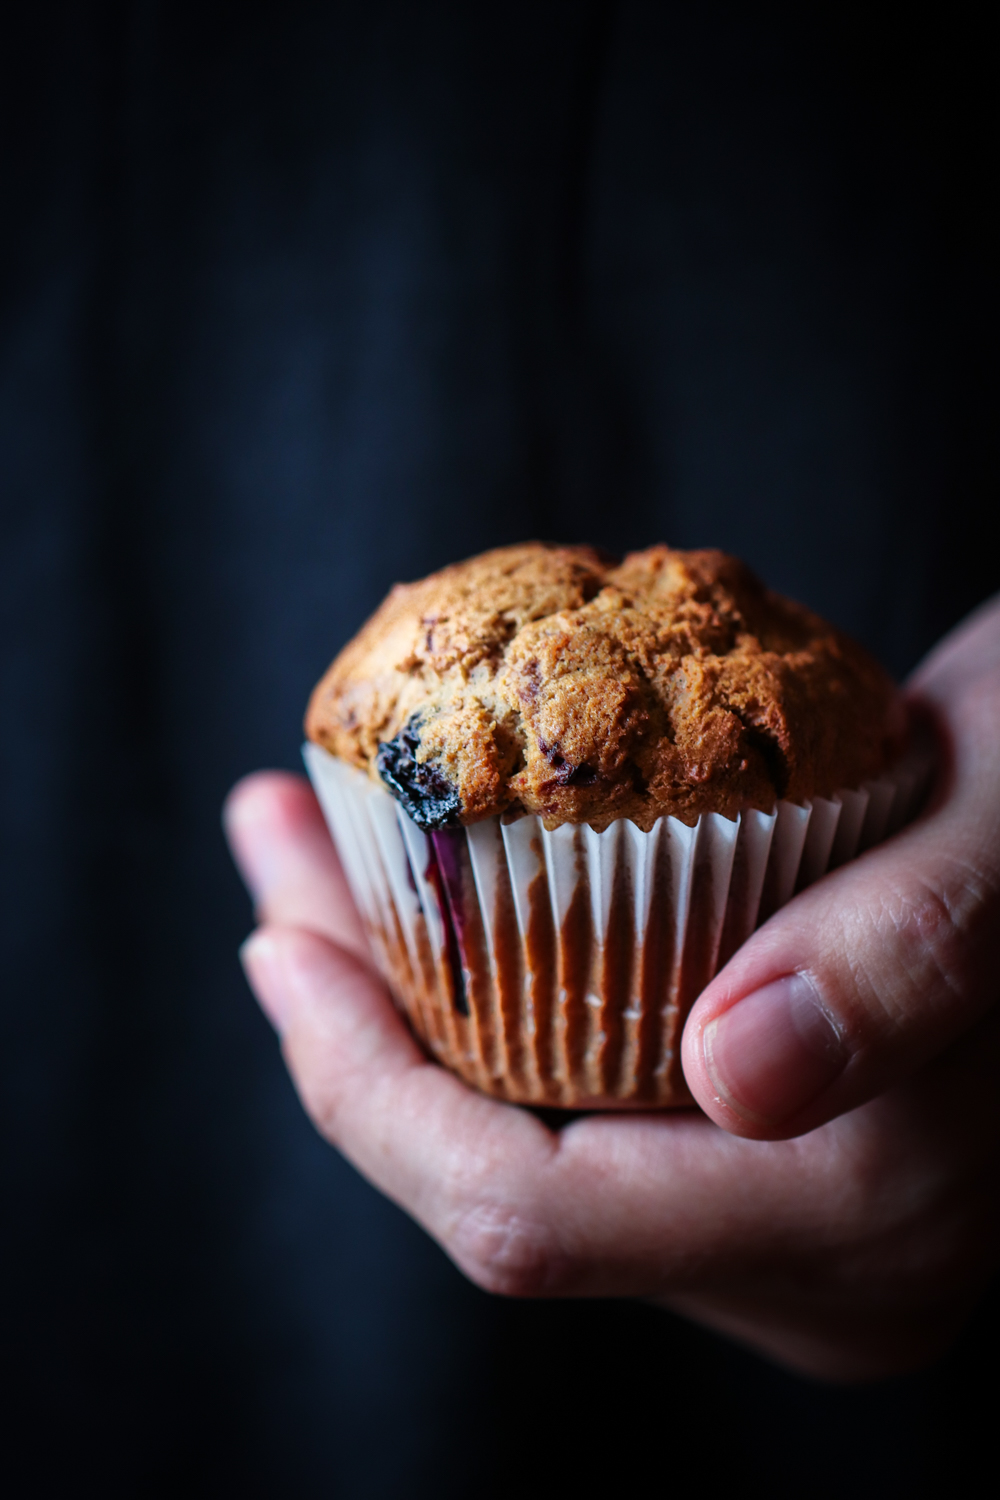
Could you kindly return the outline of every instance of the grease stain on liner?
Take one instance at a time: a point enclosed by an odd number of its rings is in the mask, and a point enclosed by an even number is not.
[[[310,743],[302,752],[382,973],[427,1051],[475,1087],[511,1102],[576,1109],[649,1109],[690,1104],[680,1065],[680,1035],[690,1007],[717,971],[763,921],[813,881],[894,833],[917,808],[931,772],[928,757],[918,751],[881,779],[800,805],[780,801],[771,814],[750,810],[734,820],[705,813],[693,827],[665,816],[647,834],[625,819],[597,834],[587,825],[563,825],[550,833],[536,816],[426,832],[370,777]]]

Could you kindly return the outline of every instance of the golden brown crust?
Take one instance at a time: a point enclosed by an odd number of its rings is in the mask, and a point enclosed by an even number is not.
[[[567,821],[603,827],[622,816],[647,829],[664,813],[692,822],[705,811],[734,816],[744,806],[771,809],[777,796],[800,801],[878,775],[901,748],[901,712],[891,680],[862,648],[806,609],[766,590],[741,562],[718,551],[677,551],[659,545],[610,565],[593,549],[528,544],[491,551],[410,585],[398,585],[323,677],[312,695],[305,724],[308,737],[332,753],[383,778],[432,825],[452,821],[467,823],[517,807],[543,816],[550,828]]]

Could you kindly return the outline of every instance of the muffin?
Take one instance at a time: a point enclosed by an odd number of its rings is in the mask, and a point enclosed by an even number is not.
[[[803,607],[766,590],[741,562],[720,552],[653,547],[616,563],[593,549],[531,543],[490,552],[393,591],[318,683],[308,707],[306,759],[381,967],[417,1034],[435,1057],[483,1090],[508,1100],[576,1108],[648,1108],[689,1103],[679,1063],[680,1029],[697,994],[754,927],[804,885],[878,840],[904,817],[914,775],[899,772],[905,721],[893,682],[862,648]]]

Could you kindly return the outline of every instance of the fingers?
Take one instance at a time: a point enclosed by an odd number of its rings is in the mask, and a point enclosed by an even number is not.
[[[924,1096],[881,1100],[798,1141],[750,1142],[720,1130],[698,1112],[622,1117],[591,1115],[551,1133],[529,1112],[479,1096],[424,1057],[372,971],[316,934],[269,926],[250,939],[244,951],[248,976],[282,1033],[285,1054],[304,1103],[319,1127],[374,1183],[416,1217],[472,1279],[491,1292],[513,1295],[621,1295],[670,1297],[673,1305],[804,1371],[826,1378],[856,1379],[893,1373],[926,1360],[948,1336],[984,1275],[983,1229],[969,1222],[968,1191],[956,1192],[955,1157],[977,1171],[946,1077]],[[985,1175],[991,1191],[996,1172],[991,1155]]]
[[[983,615],[922,669],[918,682],[923,701],[934,709],[950,742],[950,757],[933,810],[904,834],[823,880],[781,911],[739,951],[691,1011],[683,1042],[683,1067],[694,1096],[710,1116],[727,1130],[759,1139],[780,1139],[809,1131],[899,1082],[965,1032],[995,1002],[1000,958],[1000,692],[1000,616],[994,608]]]
[[[424,1056],[380,981],[363,963],[314,934],[287,928],[265,927],[248,940],[241,953],[247,974],[260,1002],[282,1035],[283,1050],[302,1102],[316,1125],[373,1183],[421,1222],[475,1281],[497,1291],[546,1290],[560,1261],[553,1227],[527,1210],[531,1187],[553,1150],[554,1137],[533,1115],[479,1095]]]
[[[233,856],[253,898],[259,919],[309,929],[332,938],[337,944],[360,956],[368,956],[364,932],[318,803],[306,779],[283,772],[262,772],[247,777],[234,788],[226,802],[222,819]]]
[[[245,944],[244,960],[251,983],[282,1035],[284,1053],[304,1105],[318,1127],[372,1182],[414,1216],[478,1285],[508,1295],[647,1295],[704,1280],[707,1264],[724,1280],[735,1261],[745,1264],[787,1253],[806,1223],[810,1238],[822,1238],[824,1218],[841,1234],[846,1223],[869,1213],[867,1185],[849,1182],[830,1188],[836,1143],[814,1138],[807,1157],[795,1143],[748,1143],[726,1134],[692,1111],[674,1115],[582,1118],[555,1134],[528,1111],[482,1097],[423,1056],[378,979],[361,963],[313,933],[267,926]]]
[[[471,1277],[495,1290],[548,1285],[560,1260],[548,1223],[526,1221],[516,1180],[532,1179],[532,1162],[550,1153],[553,1137],[532,1115],[486,1100],[426,1058],[370,965],[358,922],[316,800],[304,780],[281,773],[262,773],[239,783],[226,803],[225,822],[233,853],[266,925],[253,934],[240,953],[259,1003],[281,1036],[288,1066],[307,1110],[323,1134],[381,1189],[421,1221]]]

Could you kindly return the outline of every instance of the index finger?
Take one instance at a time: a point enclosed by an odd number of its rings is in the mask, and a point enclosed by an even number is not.
[[[253,899],[259,920],[305,928],[329,937],[340,946],[366,960],[371,957],[363,927],[317,799],[305,778],[284,772],[257,772],[243,779],[229,792],[222,819],[233,856]]]

